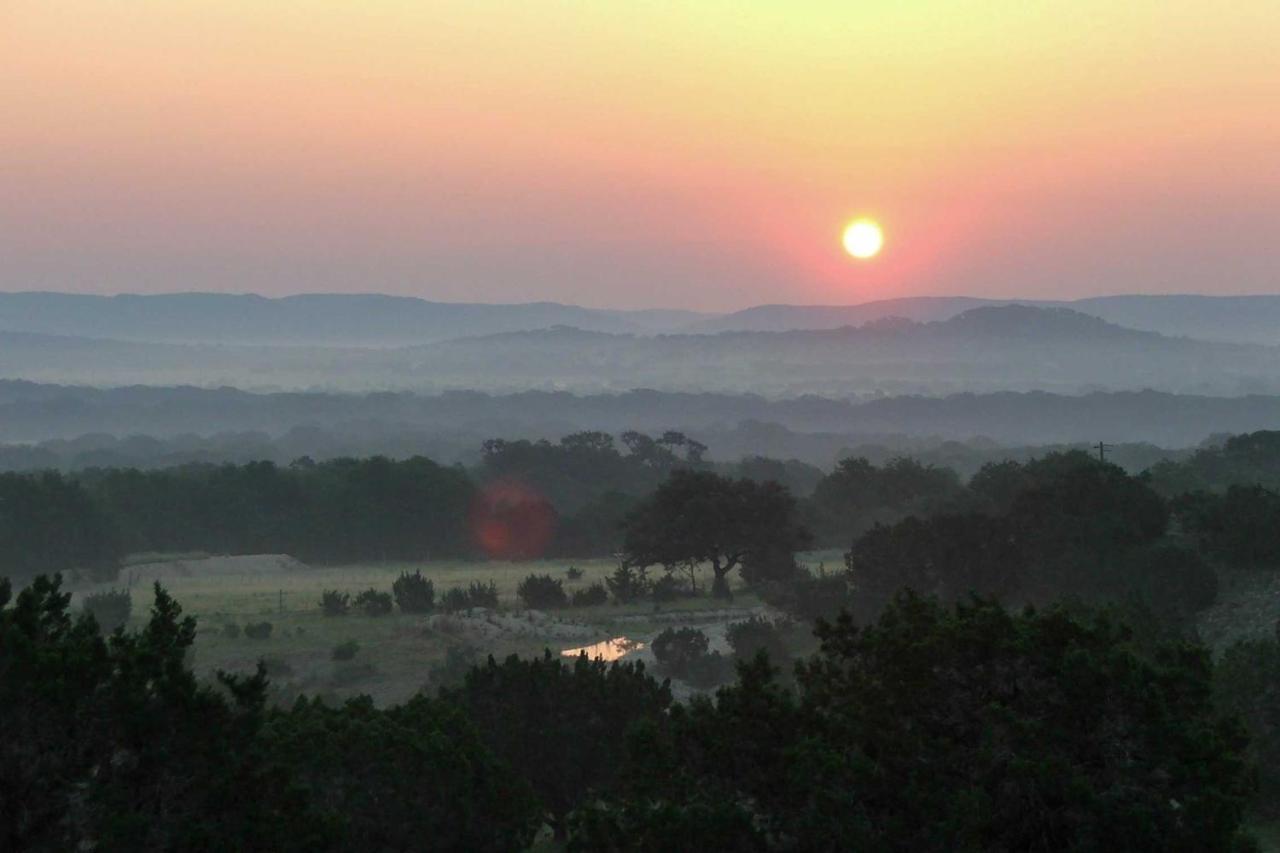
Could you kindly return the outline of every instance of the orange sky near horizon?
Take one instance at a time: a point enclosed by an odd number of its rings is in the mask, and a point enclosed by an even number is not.
[[[373,291],[472,301],[555,300],[602,306],[731,309],[758,303],[848,303],[920,293],[1063,298],[1112,292],[1280,292],[1280,8],[1273,2],[901,2],[536,2],[368,0],[11,0],[0,8],[0,288],[140,292],[214,290],[262,292]],[[839,245],[844,223],[863,214],[882,222],[888,242],[876,261],[853,263]]]

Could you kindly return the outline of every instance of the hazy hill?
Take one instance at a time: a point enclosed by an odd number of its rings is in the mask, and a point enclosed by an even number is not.
[[[1242,296],[1136,295],[1087,298],[1073,301],[994,300],[965,297],[920,297],[875,301],[849,306],[766,305],[696,322],[685,330],[692,332],[749,331],[783,331],[801,329],[828,329],[848,325],[858,325],[888,317],[901,317],[918,321],[945,320],[977,307],[1013,304],[1040,307],[1065,307],[1136,329],[1222,342],[1280,344],[1280,295]]]
[[[971,297],[911,297],[873,301],[852,305],[798,305],[778,304],[755,306],[739,311],[694,322],[682,331],[709,334],[728,331],[782,331],[838,328],[844,326],[859,326],[887,318],[895,317],[922,322],[948,319],[973,308],[1010,303]]]
[[[418,345],[444,340],[568,326],[588,331],[643,335],[665,333],[710,334],[727,331],[788,331],[856,327],[894,316],[920,322],[944,321],[975,308],[1015,304],[1040,307],[1068,307],[1129,328],[1224,342],[1280,344],[1280,296],[1109,296],[1066,302],[984,299],[969,297],[917,297],[876,301],[848,306],[763,305],[720,316],[689,311],[657,309],[633,311],[592,309],[555,303],[501,304],[448,303],[373,294],[309,294],[279,298],[242,294],[199,293],[103,296],[44,292],[0,293],[0,331],[158,343],[241,345],[295,345],[381,348]]]
[[[924,322],[887,318],[860,326],[823,330],[654,335],[595,331],[563,326],[447,340],[413,347],[375,348],[154,343],[0,332],[0,376],[50,382],[107,386],[128,384],[230,386],[259,390],[473,390],[511,392],[532,389],[614,393],[639,388],[689,392],[754,393],[775,397],[974,392],[1041,390],[1067,393],[1151,389],[1220,395],[1280,392],[1280,348],[1206,342],[1126,328],[1068,309],[1011,305],[979,307],[943,321]]]
[[[977,308],[946,320],[922,323],[899,319],[827,330],[633,336],[560,328],[456,340],[377,354],[389,373],[427,378],[451,387],[514,389],[533,387],[602,391],[645,387],[669,390],[751,392],[783,397],[802,394],[929,393],[1037,389],[1077,393],[1094,389],[1156,389],[1217,394],[1280,392],[1280,348],[1205,342],[1125,328],[1067,309],[1011,305]]]
[[[702,317],[694,312],[597,310],[549,302],[503,305],[432,302],[415,298],[378,295],[310,294],[275,299],[249,294],[184,293],[180,294],[99,296],[42,292],[0,293],[0,330],[57,335],[155,342],[233,344],[301,344],[335,346],[399,346],[457,337],[567,325],[610,332],[640,332],[673,329]]]

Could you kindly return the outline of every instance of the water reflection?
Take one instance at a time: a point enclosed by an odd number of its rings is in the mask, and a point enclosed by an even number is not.
[[[644,648],[646,644],[624,637],[618,637],[582,647],[564,650],[561,654],[566,657],[575,657],[584,654],[589,658],[608,662],[620,659],[627,654]]]

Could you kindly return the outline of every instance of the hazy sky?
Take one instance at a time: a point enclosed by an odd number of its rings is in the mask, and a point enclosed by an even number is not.
[[[1280,292],[1280,4],[1276,0],[1007,2],[826,0],[579,0],[0,0],[0,288],[91,291],[379,291],[450,300],[501,301],[560,300],[600,306],[726,309],[764,302],[848,303],[911,294],[1067,297],[1112,292]],[[879,218],[889,239],[877,260],[857,263],[840,252],[840,227],[857,214]]]

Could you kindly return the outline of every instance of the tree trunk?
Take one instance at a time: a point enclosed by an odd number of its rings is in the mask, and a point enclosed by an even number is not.
[[[717,563],[713,563],[714,580],[712,588],[712,593],[713,597],[724,599],[732,599],[732,594],[727,580],[727,576],[733,565],[722,567]]]

